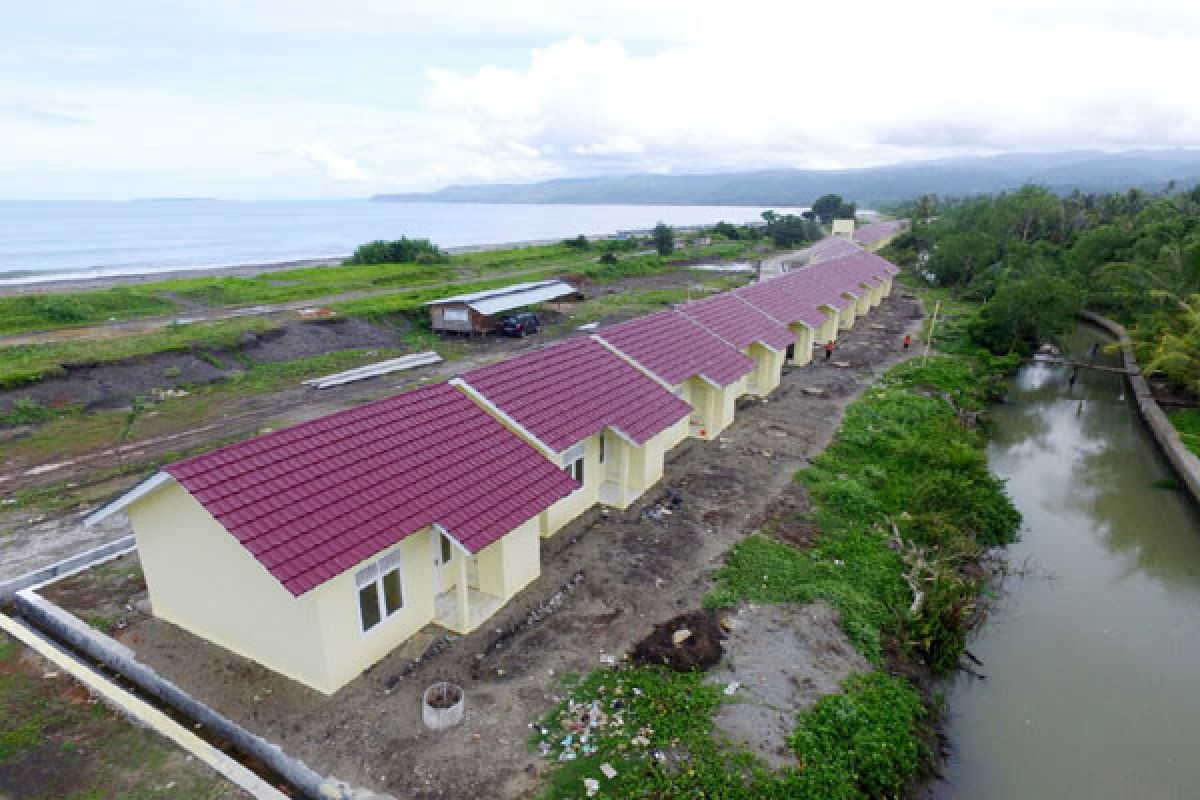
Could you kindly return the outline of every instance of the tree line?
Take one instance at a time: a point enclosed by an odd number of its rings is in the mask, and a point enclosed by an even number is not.
[[[1056,195],[1041,187],[1028,185],[1014,192],[949,202],[927,195],[900,210],[914,221],[911,230],[894,241],[885,255],[914,269],[928,281],[984,303],[968,327],[972,340],[994,352],[1029,352],[1041,342],[1055,340],[1074,326],[1077,312],[1086,309],[1117,319],[1129,329],[1144,368],[1200,394],[1200,186],[1181,192],[1173,185],[1156,194],[1134,188],[1122,193]]]

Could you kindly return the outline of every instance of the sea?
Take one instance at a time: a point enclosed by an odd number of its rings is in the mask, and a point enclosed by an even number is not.
[[[763,208],[735,206],[576,205],[535,205],[383,202],[364,199],[244,201],[175,199],[119,202],[32,202],[0,201],[0,285],[19,285],[61,280],[81,280],[344,257],[361,243],[377,239],[426,238],[445,248],[562,239],[580,234],[599,235],[651,228],[660,221],[675,226],[711,224],[722,220],[737,224],[758,220]],[[779,213],[798,213],[799,209],[776,208]]]

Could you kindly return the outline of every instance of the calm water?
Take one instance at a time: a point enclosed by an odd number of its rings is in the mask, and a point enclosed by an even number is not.
[[[360,243],[375,239],[428,238],[445,247],[563,238],[580,234],[607,234],[624,229],[646,229],[661,221],[674,225],[709,224],[722,220],[738,223],[756,220],[762,208],[695,206],[418,204],[374,202],[367,200],[325,200],[317,201],[0,202],[0,284],[130,274],[344,256]]]
[[[1025,518],[1024,538],[1008,552],[1014,567],[1026,563],[1033,574],[1008,581],[1003,599],[970,648],[984,663],[985,681],[960,676],[948,691],[949,733],[954,752],[938,796],[945,798],[1200,798],[1200,519],[1178,492],[1153,488],[1152,481],[1171,474],[1135,414],[1120,376],[1083,371],[1073,389],[1068,386],[1069,369],[1032,366],[1022,370],[1011,385],[1010,404],[995,409],[996,429],[989,457]],[[1082,354],[1099,336],[1080,330],[1071,345]]]

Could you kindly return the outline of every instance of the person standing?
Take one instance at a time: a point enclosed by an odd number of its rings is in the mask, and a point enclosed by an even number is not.
[[[831,357],[834,350],[835,344],[833,339],[826,341],[825,348],[825,360],[828,361]]]
[[[905,334],[902,345],[903,349],[908,350],[911,344],[911,334]]]

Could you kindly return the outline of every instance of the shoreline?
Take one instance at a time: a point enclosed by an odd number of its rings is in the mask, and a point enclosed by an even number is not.
[[[350,254],[340,256],[299,259],[206,267],[190,267],[170,268],[154,272],[138,272],[88,277],[65,277],[40,280],[33,276],[29,282],[8,284],[0,283],[0,297],[114,288],[118,286],[131,286],[172,280],[205,277],[254,277],[262,274],[310,267],[339,266]],[[560,237],[450,246],[441,249],[449,255],[457,255],[555,244],[564,240]],[[619,232],[587,236],[590,241],[605,241],[618,239]],[[712,226],[708,225],[672,226],[678,232],[696,232]]]
[[[118,286],[146,284],[178,279],[188,279],[200,277],[253,277],[267,273],[312,267],[339,266],[350,254],[335,257],[311,258],[206,267],[192,267],[172,268],[154,272],[142,272],[85,277],[69,277],[34,280],[24,283],[0,284],[0,297],[56,292],[112,288]],[[559,239],[539,239],[441,248],[450,255],[546,245],[562,241]],[[594,240],[614,239],[615,234],[589,237]],[[683,227],[678,230],[691,230]]]

